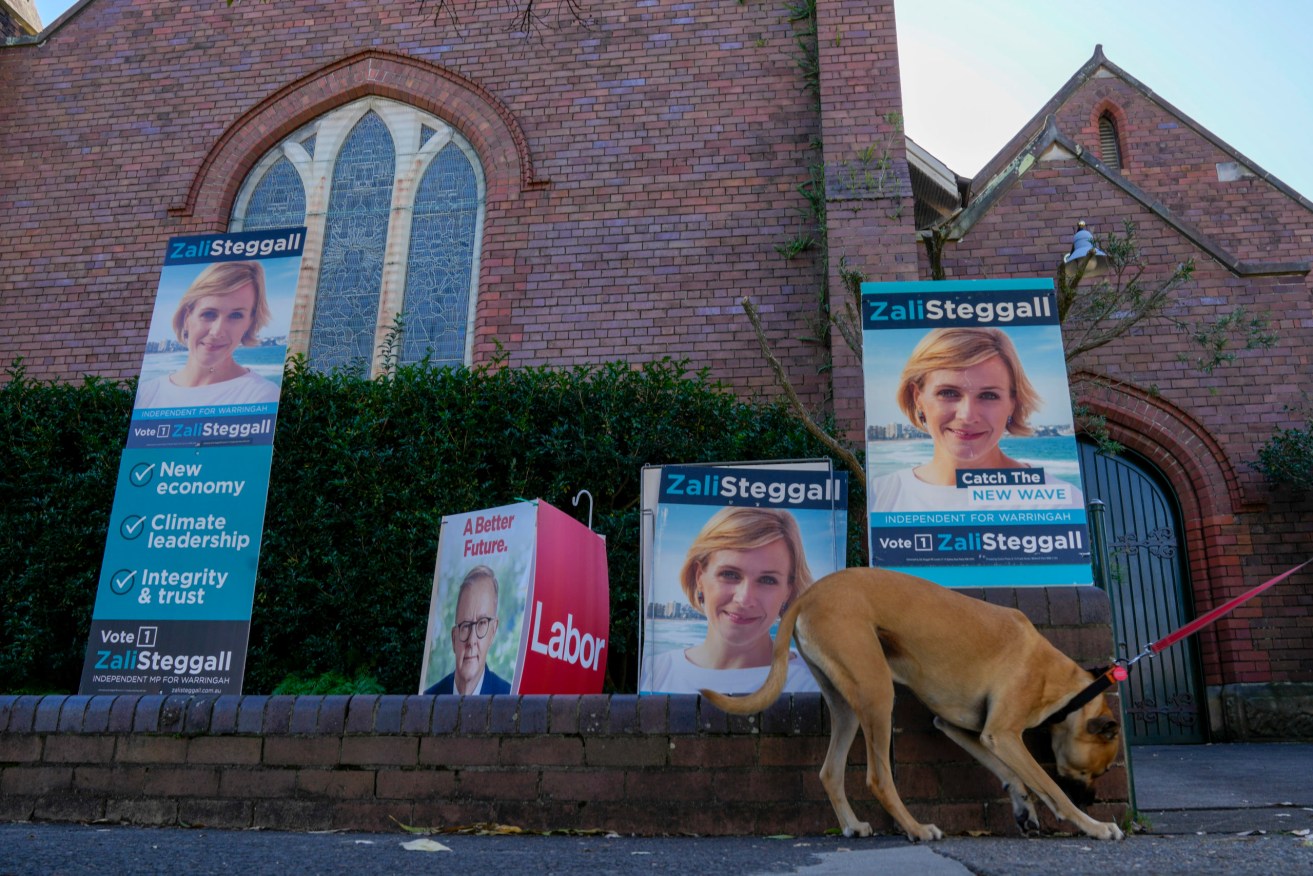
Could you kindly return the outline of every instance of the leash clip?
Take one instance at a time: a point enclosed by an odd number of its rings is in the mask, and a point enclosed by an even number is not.
[[[1131,660],[1127,661],[1122,659],[1115,662],[1122,665],[1127,669],[1139,662],[1142,658],[1156,656],[1156,652],[1153,648],[1153,644],[1145,646],[1141,652]]]
[[[1133,658],[1129,660],[1125,658],[1117,658],[1108,670],[1108,677],[1114,684],[1126,681],[1129,676],[1129,669],[1145,657],[1157,656],[1151,645],[1149,645]]]

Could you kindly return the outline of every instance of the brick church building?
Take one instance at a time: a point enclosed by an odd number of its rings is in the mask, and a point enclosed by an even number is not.
[[[1054,276],[1078,220],[1102,236],[1134,223],[1149,280],[1193,259],[1194,276],[1173,291],[1167,320],[1145,325],[1073,362],[1081,399],[1127,450],[1109,458],[1082,444],[1087,493],[1105,502],[1108,576],[1126,653],[1310,556],[1313,497],[1267,483],[1250,465],[1275,429],[1299,426],[1302,392],[1312,384],[1313,204],[1158,97],[1099,50],[974,179],[963,179],[904,137],[893,3],[816,0],[814,17],[795,18],[786,2],[585,0],[576,19],[566,3],[536,4],[545,19],[527,32],[505,4],[178,0],[84,0],[40,31],[29,0],[0,0],[0,361],[21,357],[34,378],[131,377],[139,365],[165,241],[171,236],[306,224],[308,245],[288,344],[323,368],[374,355],[398,314],[418,333],[402,357],[478,364],[503,350],[512,366],[687,358],[748,398],[777,392],[740,301],[752,297],[773,347],[810,407],[831,412],[855,440],[863,426],[861,368],[835,331],[829,347],[811,341],[824,296],[839,297],[850,269],[876,281]],[[1175,650],[1126,701],[1134,739],[1169,741],[1313,737],[1313,575],[1304,571]],[[1192,365],[1191,333],[1239,308],[1265,316],[1276,341],[1205,373]]]

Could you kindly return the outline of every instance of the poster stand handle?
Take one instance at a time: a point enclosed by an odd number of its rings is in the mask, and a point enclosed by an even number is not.
[[[573,506],[578,508],[580,497],[587,496],[589,504],[588,523],[588,528],[592,531],[593,507],[593,498],[590,492],[586,489],[581,489],[576,495],[573,500]]]

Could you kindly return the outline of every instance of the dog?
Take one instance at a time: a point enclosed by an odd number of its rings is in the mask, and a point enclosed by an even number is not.
[[[1089,687],[1095,678],[1049,643],[1020,611],[990,604],[913,576],[876,568],[852,568],[833,573],[812,584],[783,614],[775,641],[771,667],[763,686],[754,693],[733,697],[704,689],[700,694],[717,707],[732,714],[756,714],[775,701],[783,689],[791,637],[816,679],[831,713],[831,738],[819,776],[846,836],[870,836],[871,825],[858,819],[845,796],[844,780],[848,753],[860,725],[866,741],[867,785],[911,841],[939,840],[944,835],[936,825],[917,822],[903,805],[894,784],[889,761],[895,681],[907,686],[935,715],[934,725],[999,777],[1011,798],[1013,815],[1024,834],[1039,830],[1034,798],[1093,838],[1119,840],[1124,836],[1116,824],[1097,821],[1079,809],[1035,760],[1023,743],[1022,731],[1039,726]],[[1087,790],[1119,754],[1119,725],[1101,693],[1050,725],[1058,774]]]

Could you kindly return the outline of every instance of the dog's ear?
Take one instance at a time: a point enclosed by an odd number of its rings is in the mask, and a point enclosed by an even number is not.
[[[1088,721],[1086,729],[1089,734],[1098,736],[1108,742],[1116,739],[1119,733],[1119,724],[1117,720],[1105,715],[1093,718]]]

